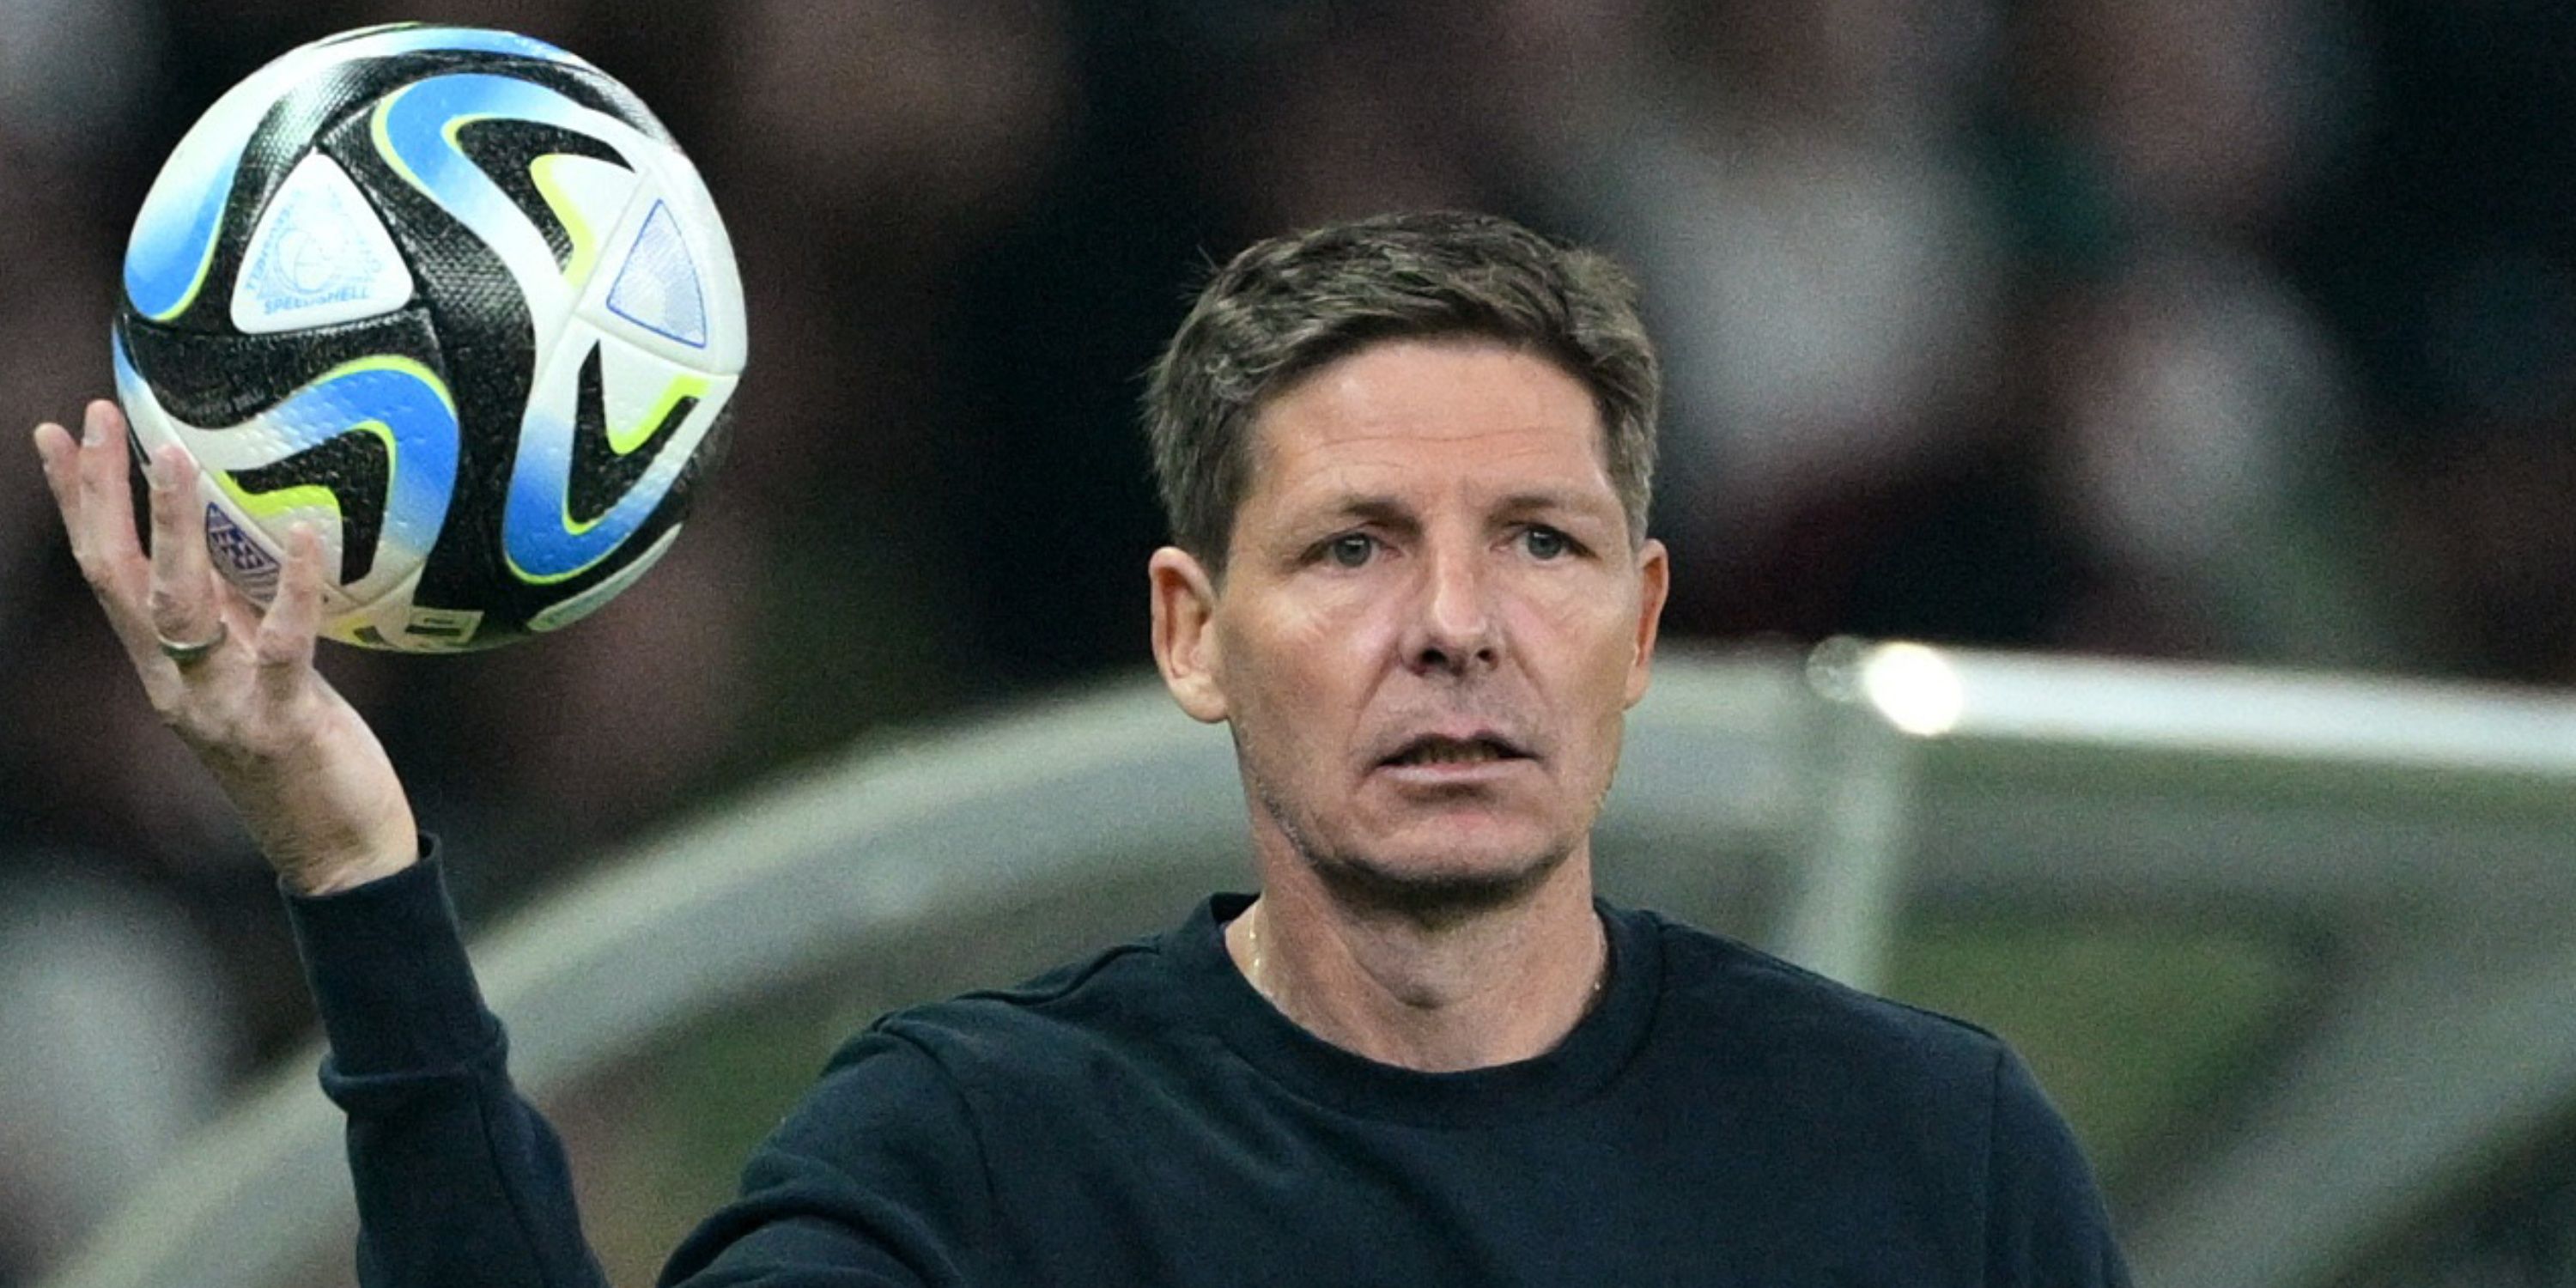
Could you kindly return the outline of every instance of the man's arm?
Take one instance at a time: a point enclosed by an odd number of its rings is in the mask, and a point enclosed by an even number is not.
[[[217,579],[201,536],[197,470],[183,453],[167,448],[150,465],[151,553],[139,545],[128,483],[127,425],[112,403],[91,403],[78,442],[58,424],[39,425],[33,439],[76,558],[157,713],[212,771],[289,893],[295,924],[333,1051],[323,1073],[327,1092],[350,1112],[349,1149],[361,1214],[360,1279],[369,1286],[598,1285],[601,1276],[582,1242],[560,1149],[546,1123],[509,1088],[500,1028],[481,1004],[434,868],[420,865],[421,845],[407,797],[381,745],[359,715],[313,668],[324,574],[319,542],[308,527],[295,531],[273,604],[263,614]]]
[[[468,1284],[534,1288],[604,1288],[605,1279],[582,1236],[564,1152],[548,1122],[514,1090],[506,1069],[506,1035],[481,1000],[434,854],[391,876],[324,896],[288,896],[289,914],[330,1049],[320,1073],[323,1090],[348,1113],[347,1156],[361,1220],[357,1256],[359,1282],[374,1287]]]
[[[481,1000],[439,871],[389,759],[361,717],[312,667],[325,573],[318,541],[308,528],[295,532],[273,604],[261,613],[218,580],[200,535],[197,469],[172,448],[150,463],[151,553],[138,542],[128,482],[127,425],[111,402],[89,405],[79,440],[54,423],[37,426],[33,439],[77,560],[158,714],[210,769],[278,875],[330,1049],[321,1074],[324,1091],[349,1114],[348,1156],[361,1219],[357,1277],[369,1288],[599,1288],[606,1282],[581,1233],[566,1161],[557,1135],[508,1079],[504,1030]],[[964,1127],[962,1102],[923,1054],[866,1060],[857,1046],[747,1172],[744,1195],[708,1222],[675,1259],[668,1277],[698,1287],[756,1282],[768,1288],[849,1288],[955,1282],[960,1244],[942,1239],[951,1207],[983,1198],[981,1154],[942,1152]]]

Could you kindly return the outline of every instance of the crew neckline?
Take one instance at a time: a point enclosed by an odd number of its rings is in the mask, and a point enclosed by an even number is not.
[[[1628,1066],[1647,1034],[1662,987],[1663,961],[1645,917],[1594,899],[1594,909],[1605,928],[1611,960],[1602,998],[1556,1047],[1529,1059],[1464,1071],[1426,1072],[1383,1063],[1332,1044],[1294,1023],[1251,986],[1224,948],[1223,928],[1252,903],[1253,895],[1227,891],[1204,900],[1167,947],[1208,1023],[1242,1060],[1296,1095],[1355,1115],[1437,1126],[1466,1126],[1526,1118],[1580,1103],[1601,1093]]]

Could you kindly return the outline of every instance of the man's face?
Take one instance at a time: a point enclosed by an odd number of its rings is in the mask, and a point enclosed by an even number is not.
[[[1230,721],[1264,852],[1300,854],[1326,877],[1432,903],[1506,897],[1582,850],[1617,761],[1624,711],[1643,693],[1668,572],[1659,542],[1633,549],[1622,505],[1604,467],[1602,422],[1585,386],[1549,359],[1488,340],[1383,341],[1322,367],[1273,397],[1254,422],[1253,467],[1237,516],[1221,591],[1177,549],[1155,556],[1157,652],[1177,697],[1197,717]]]

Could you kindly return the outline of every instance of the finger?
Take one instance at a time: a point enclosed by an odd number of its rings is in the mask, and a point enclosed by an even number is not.
[[[78,460],[81,489],[81,528],[75,542],[86,546],[105,567],[126,567],[144,557],[136,533],[130,487],[126,424],[116,405],[104,399],[92,401],[86,408]]]
[[[120,634],[128,634],[139,621],[146,577],[138,552],[121,562],[101,556],[94,528],[98,526],[95,508],[87,505],[83,448],[63,426],[48,422],[35,428],[34,443],[74,557]],[[116,490],[121,498],[125,493],[122,477]],[[130,518],[124,530],[130,533]]]
[[[292,695],[312,661],[320,619],[323,579],[320,538],[310,523],[296,523],[290,530],[277,591],[258,629],[255,652],[262,683],[273,700],[282,700]]]
[[[77,477],[77,444],[69,432],[60,425],[45,421],[34,428],[33,441],[47,485],[68,530],[74,524],[78,512],[79,492]]]
[[[220,598],[209,556],[197,529],[197,470],[185,452],[173,445],[157,449],[151,463],[150,501],[153,541],[150,563],[149,621],[154,631],[167,641],[196,642],[213,638],[222,619]]]

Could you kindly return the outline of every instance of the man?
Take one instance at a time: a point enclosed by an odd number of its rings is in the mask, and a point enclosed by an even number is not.
[[[1175,542],[1150,558],[1154,657],[1181,708],[1234,734],[1262,893],[1213,898],[1182,925],[1019,986],[889,1015],[852,1041],[747,1168],[741,1193],[675,1252],[664,1282],[708,1285],[1085,1284],[2124,1284],[2093,1183],[2063,1126],[2003,1044],[1974,1028],[1851,992],[1731,942],[1593,899],[1589,830],[1615,770],[1624,712],[1645,692],[1669,568],[1645,532],[1658,373],[1625,276],[1606,261],[1486,216],[1373,218],[1255,245],[1214,277],[1151,376],[1147,418]],[[281,874],[332,1049],[323,1085],[348,1112],[367,1284],[595,1284],[554,1136],[508,1086],[499,1027],[478,998],[429,854],[383,752],[309,667],[320,573],[311,533],[297,535],[275,605],[262,617],[222,594],[186,524],[192,475],[175,453],[154,461],[152,557],[134,544],[114,411],[95,405],[81,446],[51,425],[36,436],[77,552],[158,708],[218,773]]]

